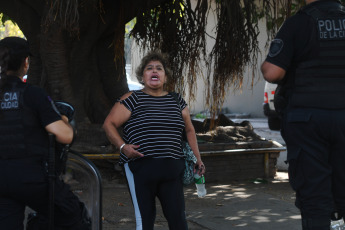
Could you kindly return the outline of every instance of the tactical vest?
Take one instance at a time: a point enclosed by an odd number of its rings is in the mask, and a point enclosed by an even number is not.
[[[23,105],[24,105],[23,100],[24,100],[23,95],[26,87],[24,86],[19,87],[17,83],[13,83],[11,88],[10,88],[4,92],[2,100],[0,102],[1,117],[0,120],[0,158],[16,158],[25,157],[27,149],[25,144],[24,131],[24,127],[22,115]]]
[[[316,2],[308,7],[304,8],[300,13],[304,13],[310,16],[314,23],[314,27],[311,40],[316,41],[318,54],[310,60],[299,63],[294,73],[294,77],[293,90],[289,98],[289,105],[293,107],[308,107],[324,109],[341,109],[345,108],[345,23],[345,9],[338,3],[333,1],[331,2]]]

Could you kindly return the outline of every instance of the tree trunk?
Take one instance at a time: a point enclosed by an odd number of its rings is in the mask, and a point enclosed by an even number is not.
[[[148,2],[139,0],[115,1],[111,0],[95,1],[78,1],[79,31],[75,33],[66,29],[59,19],[47,21],[47,15],[51,7],[50,1],[42,0],[15,0],[11,1],[0,1],[0,11],[12,18],[19,26],[28,40],[32,54],[27,82],[36,85],[43,87],[54,100],[61,100],[71,103],[76,109],[77,136],[71,149],[84,153],[104,153],[113,151],[101,127],[106,116],[117,99],[128,91],[125,69],[125,64],[123,52],[115,53],[115,45],[124,48],[124,39],[125,23],[144,10],[159,4],[162,0],[157,0]],[[58,2],[62,0],[54,0]]]

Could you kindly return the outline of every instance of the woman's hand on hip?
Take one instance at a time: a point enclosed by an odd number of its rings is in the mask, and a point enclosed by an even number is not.
[[[142,157],[145,156],[136,150],[137,149],[139,148],[139,145],[125,144],[123,147],[121,152],[126,155],[127,158],[133,158]]]

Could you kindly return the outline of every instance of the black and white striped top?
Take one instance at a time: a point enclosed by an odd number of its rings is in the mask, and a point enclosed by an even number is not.
[[[123,126],[124,141],[129,144],[140,145],[140,146],[137,150],[147,158],[167,158],[180,159],[184,157],[181,148],[182,132],[184,128],[184,123],[181,112],[187,105],[183,98],[178,93],[179,106],[171,93],[164,96],[157,97],[146,94],[140,90],[136,90],[127,98],[120,102],[131,112],[131,117]],[[124,154],[120,154],[120,165],[135,159],[128,159]]]

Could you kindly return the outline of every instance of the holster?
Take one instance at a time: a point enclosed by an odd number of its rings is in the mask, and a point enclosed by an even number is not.
[[[278,85],[275,91],[274,100],[274,104],[275,110],[280,117],[282,117],[287,106],[288,102],[287,96],[287,92],[286,87],[282,84],[278,84]]]

